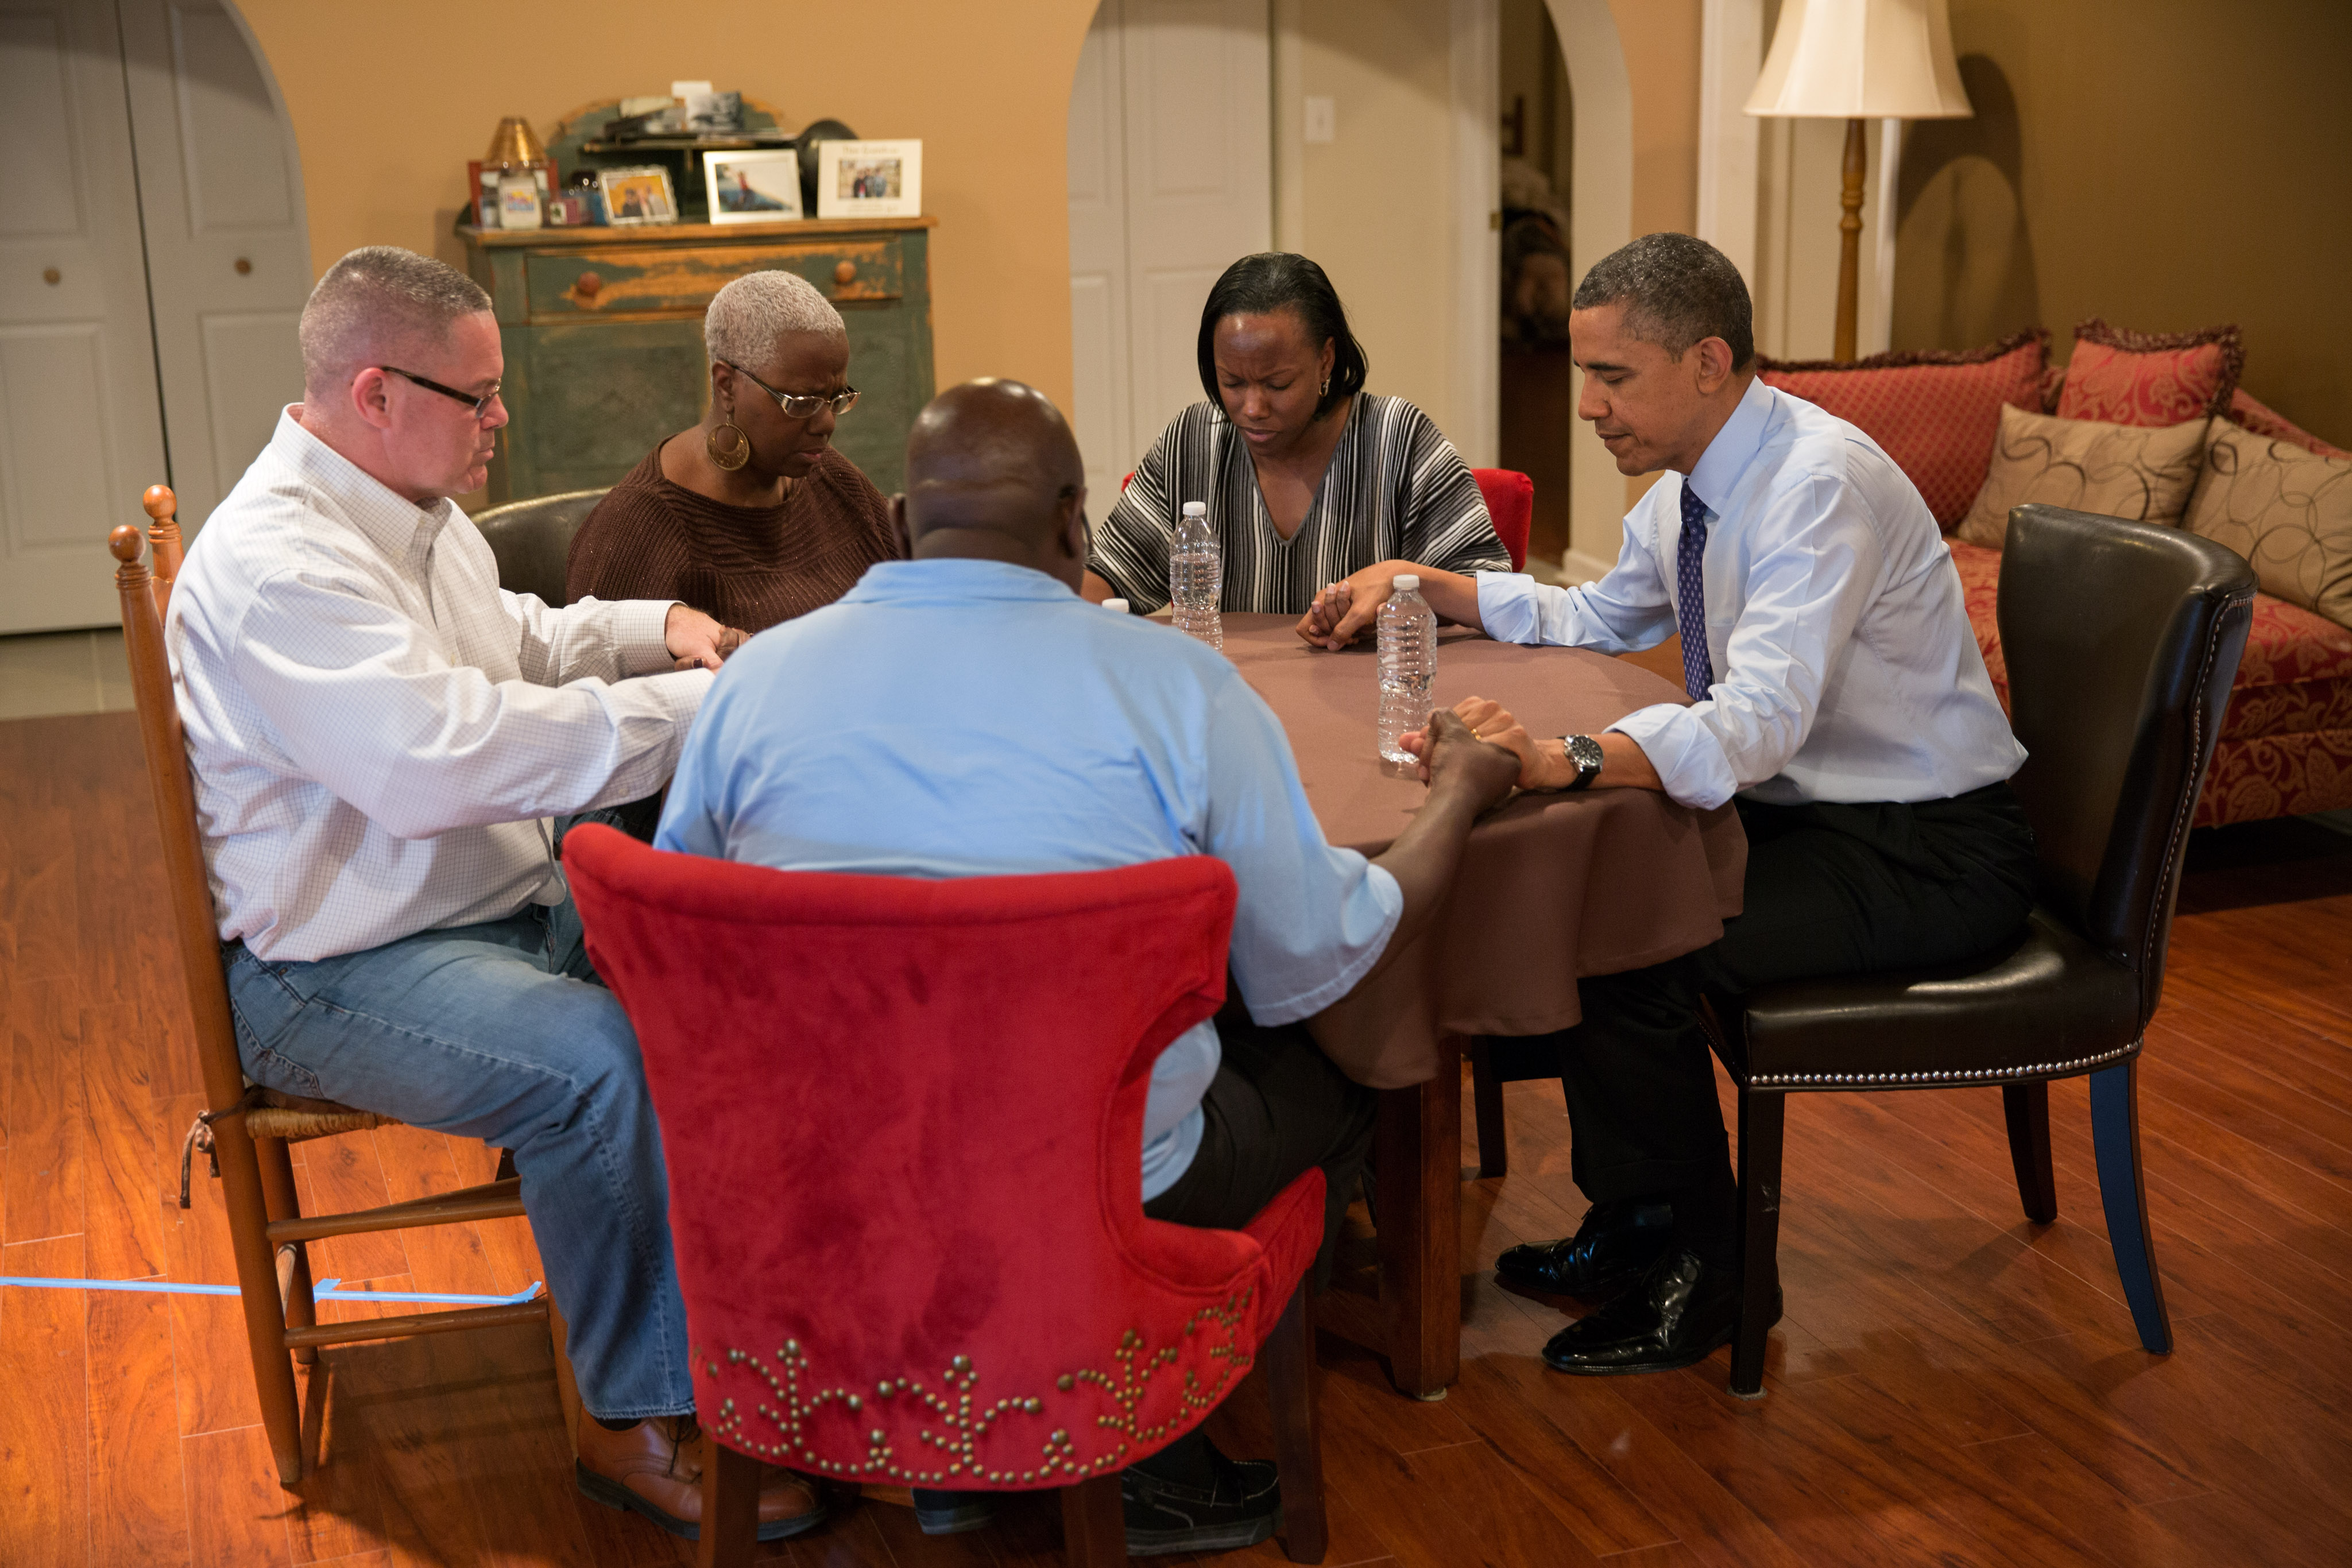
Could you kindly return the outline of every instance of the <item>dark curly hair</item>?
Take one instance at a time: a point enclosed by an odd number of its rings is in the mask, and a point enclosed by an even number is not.
[[[1228,267],[1210,290],[1203,310],[1198,340],[1198,362],[1202,383],[1211,403],[1223,407],[1213,357],[1213,338],[1218,322],[1229,316],[1267,314],[1286,309],[1297,315],[1318,350],[1327,341],[1335,348],[1328,390],[1321,395],[1315,413],[1318,420],[1365,385],[1368,365],[1364,350],[1350,331],[1340,302],[1324,270],[1311,259],[1293,253],[1262,253],[1242,257]]]

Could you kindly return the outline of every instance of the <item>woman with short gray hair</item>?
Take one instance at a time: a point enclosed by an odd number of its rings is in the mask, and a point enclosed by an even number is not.
[[[570,548],[567,598],[677,600],[750,632],[828,604],[849,590],[871,563],[904,554],[881,493],[830,442],[836,420],[858,396],[846,379],[850,346],[842,317],[818,289],[791,272],[761,270],[721,287],[707,310],[704,329],[712,397],[701,424],[666,440],[609,492],[586,518]]]

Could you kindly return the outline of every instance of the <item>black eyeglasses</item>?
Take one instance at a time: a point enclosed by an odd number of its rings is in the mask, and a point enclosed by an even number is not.
[[[399,375],[415,384],[467,405],[478,421],[487,404],[499,396],[501,382],[494,382],[488,392],[478,396],[450,387],[405,370],[387,365],[377,367],[388,373]]]
[[[856,388],[846,388],[839,393],[829,396],[814,394],[787,394],[769,386],[756,375],[731,361],[720,361],[723,364],[748,379],[777,402],[784,413],[794,420],[812,418],[824,407],[829,405],[837,415],[846,413],[858,401],[859,393]]]

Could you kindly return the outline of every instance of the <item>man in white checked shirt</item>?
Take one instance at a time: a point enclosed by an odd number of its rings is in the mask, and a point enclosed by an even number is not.
[[[577,1437],[582,1490],[684,1531],[699,1518],[698,1464],[682,1310],[672,1265],[660,1142],[628,1018],[589,969],[554,852],[553,819],[646,796],[667,781],[715,669],[742,637],[682,603],[585,601],[564,610],[500,589],[488,543],[448,497],[479,488],[504,413],[499,335],[485,292],[444,264],[390,246],[350,254],[320,280],[300,321],[306,401],[285,411],[269,444],[195,538],[172,597],[166,628],[244,1063],[256,1081],[511,1148],[553,1295],[565,1312],[584,1414]],[[807,1483],[774,1470],[761,1498],[761,1538],[794,1533],[821,1517]]]

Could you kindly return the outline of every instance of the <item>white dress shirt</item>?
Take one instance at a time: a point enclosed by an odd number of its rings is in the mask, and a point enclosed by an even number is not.
[[[308,960],[360,951],[428,929],[498,919],[564,896],[544,818],[645,797],[667,780],[711,675],[705,670],[625,677],[668,668],[665,601],[583,602],[564,610],[500,589],[488,544],[452,501],[407,502],[302,428],[289,408],[263,452],[195,537],[172,595],[165,627],[220,931],[266,960]]]
[[[1575,589],[1544,586],[1521,574],[1479,573],[1476,591],[1484,630],[1496,638],[1622,653],[1654,647],[1677,630],[1676,566],[1685,486],[1702,502],[1709,517],[1701,568],[1707,642],[1715,681],[1704,701],[1640,709],[1612,727],[1640,744],[1675,800],[1708,810],[1741,792],[1765,803],[1919,801],[1951,797],[2008,779],[2026,758],[1996,699],[1965,611],[1961,583],[1935,520],[1910,481],[1864,432],[1819,407],[1754,381],[1689,476],[1660,479],[1626,517],[1622,555],[1606,577]]]

